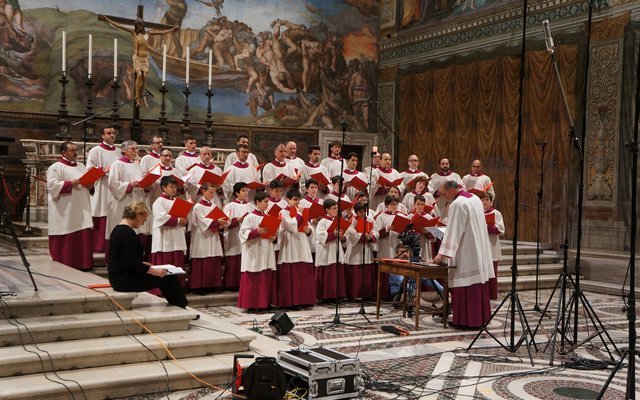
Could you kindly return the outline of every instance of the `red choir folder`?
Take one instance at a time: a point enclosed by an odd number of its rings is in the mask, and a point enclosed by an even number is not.
[[[356,228],[356,232],[357,232],[361,234],[370,234],[373,227],[373,223],[364,219],[357,219]]]
[[[274,180],[280,180],[282,183],[284,187],[288,187],[292,185],[295,181],[290,177],[289,177],[284,174],[280,174],[273,179]]]
[[[485,192],[484,190],[476,189],[477,188],[473,188],[468,190],[469,192],[477,196],[479,196]]]
[[[220,208],[216,206],[206,215],[206,219],[207,218],[217,221],[221,219],[228,220],[229,220],[229,218]]]
[[[436,225],[432,225],[438,222],[431,222],[435,220],[436,219],[428,219],[424,216],[417,214],[416,214],[412,217],[411,221],[414,225],[414,230],[418,231],[419,232],[424,233],[424,229],[425,227],[434,226]]]
[[[191,165],[186,169],[186,171],[190,171],[198,165],[198,163],[195,163]]]
[[[103,169],[99,167],[93,167],[80,177],[79,180],[80,184],[85,187],[88,187],[92,185],[99,179],[106,175]]]
[[[339,209],[343,211],[348,210],[352,207],[353,207],[353,203],[349,201],[343,199],[339,199]]]
[[[357,176],[351,179],[350,184],[353,187],[358,191],[362,191],[368,187],[368,184]]]
[[[247,184],[247,188],[253,190],[261,189],[265,188],[266,185],[262,183],[258,182],[251,182]]]
[[[173,173],[169,176],[172,176],[176,181],[178,185],[179,186],[183,186],[185,183],[186,182],[182,179],[175,175],[175,173]]]
[[[257,164],[256,169],[257,171],[261,171],[264,167],[266,164],[267,163],[262,163],[258,165]]]
[[[350,221],[347,220],[343,218],[340,218],[336,217],[328,229],[328,232],[333,232],[337,229],[338,225],[338,221],[340,221],[340,228],[342,231],[346,231],[349,227],[351,225]]]
[[[411,224],[411,220],[404,215],[399,213],[395,215],[395,216],[392,223],[392,230],[398,233],[402,233],[410,222]]]
[[[178,197],[179,198],[175,198],[174,203],[168,213],[170,216],[177,218],[186,218],[193,207],[193,203],[182,199]]]
[[[488,213],[490,214],[485,214],[486,224],[489,225],[495,225],[495,213]]]
[[[289,210],[289,214],[291,218],[294,218],[298,213],[298,212],[297,208],[290,208]]]
[[[217,186],[221,186],[224,182],[229,172],[229,171],[226,172],[221,175],[218,175],[207,170],[205,170],[205,171],[199,182],[200,186],[201,185],[206,182],[208,182],[212,184]]]
[[[274,217],[279,218],[280,212],[282,209],[278,204],[274,204],[269,210],[266,214]]]
[[[425,204],[423,211],[427,213],[431,213],[433,211],[434,207],[435,206]]]
[[[310,177],[312,178],[317,181],[318,181],[319,184],[326,186],[330,183],[326,176],[321,172],[317,172],[319,173],[311,174]]]
[[[260,237],[267,239],[271,238],[272,236],[276,236],[277,231],[281,221],[280,219],[273,216],[266,214],[268,215],[264,215],[259,225],[259,227],[267,228],[269,230],[265,233],[260,235]]]
[[[147,172],[141,181],[139,181],[139,186],[143,188],[147,188],[157,181],[161,176],[160,164],[158,164]]]
[[[377,181],[380,186],[389,187],[398,186],[403,182],[404,178],[399,178],[395,180],[391,181],[382,176],[380,176]]]
[[[302,222],[298,227],[298,232],[304,232],[307,226],[308,226],[309,216],[310,209],[308,208],[304,208],[302,212]]]
[[[311,220],[322,217],[326,214],[324,207],[321,204],[317,203],[312,203],[310,207],[308,208],[309,212],[309,219]]]

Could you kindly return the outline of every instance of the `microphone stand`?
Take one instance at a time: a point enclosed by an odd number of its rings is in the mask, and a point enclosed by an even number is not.
[[[625,399],[636,399],[636,394],[635,390],[636,382],[636,362],[635,357],[640,356],[636,346],[637,339],[636,324],[635,272],[636,264],[637,220],[637,202],[638,154],[638,146],[639,130],[638,125],[640,118],[640,64],[637,64],[635,109],[634,130],[632,141],[627,143],[625,147],[628,149],[631,155],[631,172],[630,176],[631,182],[630,188],[631,192],[630,209],[630,242],[629,265],[629,278],[630,278],[627,311],[628,325],[628,335],[629,347],[621,356],[598,395],[597,399],[602,399],[609,385],[618,371],[623,365],[625,358],[628,356],[626,391]]]
[[[541,249],[540,242],[540,213],[543,196],[544,168],[544,161],[545,149],[547,142],[535,143],[541,147],[540,176],[540,181],[539,190],[537,194],[536,239],[536,271],[535,294],[535,302],[533,310],[541,313],[541,309],[539,305],[539,287],[540,265],[540,253]]]
[[[340,260],[340,252],[341,248],[340,235],[336,239],[337,243],[336,248],[336,282],[335,291],[336,295],[335,300],[335,312],[334,319],[321,329],[318,331],[323,332],[341,325],[344,326],[349,326],[359,328],[358,326],[349,324],[341,321],[339,309],[340,299],[338,291],[339,288],[340,268],[344,269],[344,262]],[[338,218],[337,227],[338,232],[340,232],[341,228],[342,211],[340,205],[340,199],[342,195],[343,187],[344,165],[344,158],[341,157],[340,177],[338,193],[338,213],[336,218]],[[341,121],[342,135],[342,144],[344,144],[345,140],[347,126],[347,122]]]
[[[532,344],[537,352],[537,347],[517,291],[517,279],[518,275],[517,254],[519,219],[519,209],[521,149],[523,137],[523,127],[524,89],[526,57],[526,36],[528,0],[524,0],[522,23],[523,28],[520,64],[519,97],[518,126],[517,134],[516,163],[514,186],[514,228],[512,248],[511,290],[496,309],[488,320],[482,327],[466,350],[470,350],[474,344],[479,339],[484,331],[503,348],[512,353],[516,353],[520,346],[525,342],[531,365],[534,365],[531,349]],[[507,301],[509,301],[508,308],[508,319],[510,323],[509,336],[505,345],[486,328]],[[520,325],[520,337],[516,342],[516,312]]]
[[[557,353],[567,354],[596,336],[600,338],[611,360],[615,360],[607,342],[612,345],[617,354],[622,355],[593,308],[579,286],[584,190],[584,150],[580,139],[576,136],[574,123],[567,100],[559,69],[553,41],[549,40],[548,46],[563,101],[565,112],[570,124],[569,135],[569,146],[577,152],[579,164],[577,195],[577,230],[576,241],[575,282],[568,271],[568,250],[569,246],[568,233],[569,220],[568,215],[569,205],[567,200],[566,205],[565,238],[561,247],[563,251],[563,270],[558,279],[533,333],[534,338],[541,325],[544,317],[557,289],[560,288],[560,298],[557,305],[557,313],[554,328],[546,345],[544,351],[551,345],[551,351],[550,366],[554,365],[554,354],[556,350],[557,336],[560,335],[560,345]],[[578,307],[580,302],[583,307],[585,316],[594,328],[594,332],[578,343]],[[588,86],[590,47],[590,33],[593,9],[593,5],[590,0],[587,29],[585,83],[585,91]],[[582,141],[584,141],[586,133],[587,103],[587,93],[584,97],[583,133]],[[569,338],[570,323],[573,318],[573,336]],[[573,153],[570,153],[569,174],[573,163]],[[569,286],[573,289],[567,303],[566,298]],[[568,185],[566,185],[566,199],[568,200]],[[565,347],[565,342],[569,344],[569,347]],[[547,24],[544,29],[549,29]]]
[[[364,285],[364,280],[365,274],[364,270],[366,255],[367,246],[368,242],[366,238],[366,233],[368,221],[368,215],[370,202],[371,182],[372,178],[373,162],[373,158],[377,152],[371,151],[371,157],[372,161],[371,163],[369,177],[368,181],[367,196],[367,201],[365,211],[364,221],[365,233],[363,233],[363,243],[362,262],[361,285]],[[361,315],[365,318],[367,322],[371,323],[370,319],[367,317],[367,313],[365,309],[365,301],[364,297],[361,292],[361,302],[359,311],[355,314],[356,316]],[[369,266],[372,267],[374,266],[373,259]]]
[[[72,124],[73,127],[87,121],[93,120],[97,117],[104,115],[109,112],[112,112],[118,110],[127,105],[131,104],[137,100],[136,98],[130,100],[124,101],[116,105],[115,109],[114,111],[114,106],[104,111],[87,117]],[[144,98],[149,96],[154,97],[147,89],[145,92],[140,98]]]

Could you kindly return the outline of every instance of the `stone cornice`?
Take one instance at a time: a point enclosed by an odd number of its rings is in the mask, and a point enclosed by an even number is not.
[[[469,50],[476,50],[522,40],[522,8],[520,3],[497,10],[480,11],[471,18],[465,19],[459,18],[450,23],[433,24],[421,30],[408,30],[391,39],[381,39],[379,43],[380,67],[384,68],[393,65],[405,65],[444,57]],[[548,0],[530,4],[528,9],[527,38],[539,37],[542,41],[542,21],[548,19],[554,29],[561,28],[565,31],[583,30],[583,23],[588,13],[588,2],[572,0]],[[638,1],[622,0],[593,13],[594,20],[600,20],[607,16],[627,11],[638,11]]]

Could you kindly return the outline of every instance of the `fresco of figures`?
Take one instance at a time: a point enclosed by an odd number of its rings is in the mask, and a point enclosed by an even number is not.
[[[182,119],[186,78],[186,56],[189,52],[189,80],[191,117],[204,119],[207,105],[206,92],[210,81],[214,92],[212,104],[215,122],[329,129],[338,129],[341,121],[346,121],[353,131],[374,131],[375,117],[367,108],[375,97],[379,11],[375,0],[142,0],[135,2],[128,0],[101,1],[93,0],[0,0],[0,109],[7,111],[57,113],[60,101],[63,47],[65,51],[65,72],[69,82],[66,87],[68,108],[72,114],[83,114],[89,96],[93,101],[94,111],[99,112],[112,106],[114,92],[113,81],[116,74],[119,85],[116,94],[121,102],[132,100],[136,94],[134,78],[141,65],[132,63],[132,55],[143,56],[142,64],[148,63],[144,85],[154,96],[141,106],[141,117],[153,119],[158,117],[163,73],[166,77],[168,117]],[[141,52],[126,29],[133,30],[137,4],[143,5],[143,22],[164,25],[144,27],[144,39],[148,51]],[[118,29],[100,15],[131,19]],[[89,64],[89,38],[92,34],[91,66]],[[114,37],[118,42],[117,56],[114,61]],[[87,85],[90,68],[92,81]],[[127,119],[127,110],[121,113]]]

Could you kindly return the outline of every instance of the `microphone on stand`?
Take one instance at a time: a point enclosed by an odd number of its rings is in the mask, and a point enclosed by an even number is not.
[[[552,35],[551,33],[549,20],[545,20],[542,22],[543,26],[543,30],[546,48],[548,52],[549,52],[553,55],[555,52],[555,46]]]
[[[363,107],[367,107],[373,104],[377,104],[379,102],[377,101],[370,101],[368,102],[364,104],[363,103]]]

